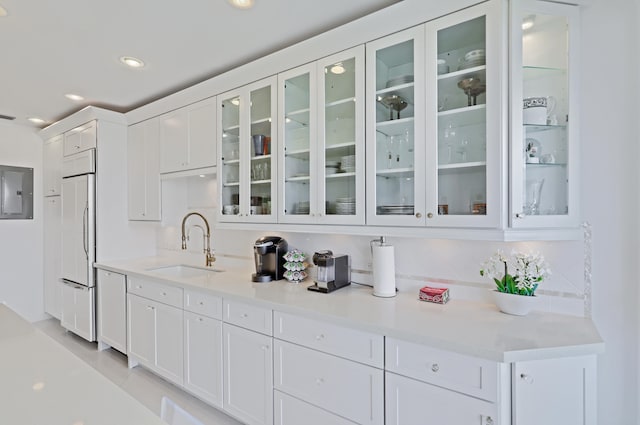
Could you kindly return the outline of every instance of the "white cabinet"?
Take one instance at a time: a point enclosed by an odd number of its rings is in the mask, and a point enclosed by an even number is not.
[[[183,328],[182,289],[163,284],[159,282],[128,278],[127,306],[128,314],[128,354],[132,365],[137,361],[164,377],[179,385],[183,385],[184,365]]]
[[[503,150],[502,113],[505,94],[502,88],[503,40],[505,23],[500,12],[500,1],[491,1],[446,16],[416,27],[367,44],[367,72],[368,138],[371,142],[367,151],[367,224],[445,227],[500,227],[502,214]]]
[[[218,220],[230,222],[244,221],[249,222],[276,222],[277,187],[276,182],[277,165],[276,158],[278,140],[276,81],[276,77],[271,77],[218,96],[220,104],[218,108],[218,131],[219,167],[220,173],[218,177],[220,205]]]
[[[500,421],[497,408],[495,404],[459,393],[391,373],[387,372],[385,376],[386,393],[385,397],[386,425],[465,424],[492,425],[507,424],[509,423]],[[540,410],[546,409],[546,406],[530,401],[526,401]],[[563,423],[565,422],[549,421],[548,423]],[[544,422],[534,422],[539,424]]]
[[[249,425],[273,424],[273,359],[272,338],[268,336],[232,325],[224,322],[223,326],[224,346],[224,410]]]
[[[62,175],[63,141],[63,135],[59,135],[48,140],[44,143],[43,152],[43,192],[44,196],[51,196],[60,195],[61,191]]]
[[[354,425],[355,422],[350,421],[286,394],[279,391],[274,391],[274,412],[275,424],[282,425],[298,425],[302,424],[309,425]]]
[[[289,223],[365,224],[364,204],[365,188],[364,177],[364,46],[359,46],[328,57],[316,62],[279,74],[278,78],[279,90],[280,135],[281,139],[278,167],[282,195],[279,199],[279,221]]]
[[[43,199],[43,216],[44,238],[43,242],[44,254],[43,276],[44,294],[44,304],[45,312],[60,320],[62,307],[62,284],[60,280],[62,276],[62,259],[61,255],[62,247],[62,209],[60,196],[50,196]]]
[[[62,285],[62,300],[61,323],[63,327],[84,338],[90,341],[95,341],[95,301],[95,288],[66,282]]]
[[[66,156],[71,155],[94,148],[96,148],[97,142],[97,121],[92,121],[68,131],[64,133],[64,140],[63,155]]]
[[[185,289],[184,308],[184,388],[215,407],[222,408],[223,404],[223,344],[221,315],[222,309],[222,298],[204,294]]]
[[[163,115],[159,117],[160,133],[159,137],[160,143],[160,172],[164,173],[181,171],[216,166],[216,105],[215,98],[210,98]]]
[[[128,127],[127,156],[128,220],[161,220],[161,199],[158,140],[159,136],[159,118],[154,118]]]
[[[512,65],[511,70],[511,187],[510,225],[515,228],[550,227],[577,227],[579,223],[579,133],[579,80],[576,73],[580,65],[577,55],[579,49],[579,10],[577,6],[539,1],[513,2],[511,12]]]
[[[105,270],[98,270],[97,277],[97,337],[99,348],[104,349],[111,347],[123,353],[126,353],[126,344],[127,340],[126,325],[126,279],[125,275]]]
[[[585,356],[514,363],[512,369],[513,425],[530,425],[547,423],[573,425],[593,425],[597,424],[596,375],[596,356]]]

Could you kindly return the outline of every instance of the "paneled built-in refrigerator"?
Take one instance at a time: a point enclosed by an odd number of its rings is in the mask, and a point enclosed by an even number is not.
[[[96,203],[95,164],[95,148],[77,154],[65,157],[63,163],[62,198],[62,274],[61,278],[63,285],[61,323],[68,330],[90,341],[96,341],[95,294],[95,271],[93,267],[96,253],[95,208]]]

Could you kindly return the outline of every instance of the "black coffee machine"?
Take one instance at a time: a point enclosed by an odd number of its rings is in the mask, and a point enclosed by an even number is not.
[[[254,250],[256,273],[252,274],[252,281],[257,282],[268,282],[274,280],[281,280],[285,271],[284,266],[285,261],[283,257],[288,251],[288,244],[283,238],[275,236],[264,236],[255,241],[254,246]]]

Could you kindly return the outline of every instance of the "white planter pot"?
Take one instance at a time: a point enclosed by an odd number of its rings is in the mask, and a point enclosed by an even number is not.
[[[513,315],[524,316],[528,314],[537,304],[538,299],[534,296],[527,296],[505,293],[497,291],[493,291],[494,295],[494,302],[501,312]]]

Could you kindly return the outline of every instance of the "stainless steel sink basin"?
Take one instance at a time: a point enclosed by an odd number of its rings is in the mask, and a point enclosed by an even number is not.
[[[218,269],[202,268],[193,266],[183,265],[174,265],[172,266],[167,266],[149,269],[147,271],[163,276],[172,277],[178,277],[187,278],[203,276],[223,272],[223,270]]]

